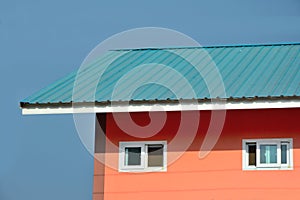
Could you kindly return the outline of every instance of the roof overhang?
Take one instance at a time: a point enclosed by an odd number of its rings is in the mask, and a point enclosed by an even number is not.
[[[22,103],[21,106],[23,115],[41,114],[64,114],[87,113],[105,113],[128,112],[142,112],[169,111],[179,111],[202,110],[228,110],[251,109],[265,109],[288,108],[300,108],[300,98],[294,98],[246,98],[236,99],[196,100],[181,100],[183,101],[175,100],[167,100],[161,101],[155,100],[151,101],[117,102],[105,102],[97,103],[99,102],[69,103],[33,104],[27,104]]]

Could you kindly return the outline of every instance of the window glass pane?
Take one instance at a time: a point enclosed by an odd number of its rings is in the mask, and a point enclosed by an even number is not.
[[[148,166],[151,167],[162,167],[163,165],[163,145],[148,145]]]
[[[126,166],[137,165],[141,165],[141,147],[126,147],[125,150],[125,164]]]
[[[256,145],[254,144],[249,144],[248,147],[248,151],[249,159],[248,164],[249,162],[249,166],[254,166],[252,165],[256,166]]]
[[[277,163],[277,145],[260,145],[260,163],[265,164],[273,164]]]
[[[283,164],[287,164],[287,144],[281,144],[281,163]]]

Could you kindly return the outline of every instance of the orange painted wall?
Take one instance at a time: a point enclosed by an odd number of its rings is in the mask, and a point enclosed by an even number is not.
[[[262,109],[260,110],[233,110],[227,111],[225,124],[221,135],[216,145],[209,155],[203,159],[199,159],[198,154],[210,120],[210,111],[200,111],[200,121],[197,136],[192,144],[188,149],[179,159],[168,167],[166,172],[138,173],[127,173],[121,172],[106,166],[104,172],[104,200],[161,200],[165,199],[180,200],[184,199],[189,200],[209,199],[210,200],[224,199],[228,200],[267,199],[300,199],[300,122],[299,124],[300,109]],[[293,138],[294,146],[294,170],[246,171],[242,171],[242,139],[248,139],[250,138]],[[171,141],[176,133],[180,119],[180,112],[168,112],[166,124],[160,132],[147,140],[164,140]],[[111,114],[107,114],[106,132],[108,139],[116,145],[121,141],[127,141],[146,140],[141,138],[135,138],[124,133],[115,123]],[[112,148],[112,144],[106,143],[106,161],[118,165],[118,152]],[[148,113],[132,113],[131,115],[137,124],[143,125],[147,125],[149,121]],[[101,166],[98,162],[95,162],[95,171],[94,200],[101,199],[100,194],[96,193],[98,185],[102,182],[97,174]],[[189,137],[188,131],[185,137]]]

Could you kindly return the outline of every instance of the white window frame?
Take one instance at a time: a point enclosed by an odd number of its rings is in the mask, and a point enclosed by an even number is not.
[[[167,142],[165,141],[140,141],[136,142],[136,141],[131,142],[125,141],[127,142],[119,142],[119,172],[156,172],[167,171]],[[147,145],[163,145],[163,166],[161,167],[149,167],[148,164],[148,154],[147,149],[148,151]],[[125,162],[125,148],[127,148],[128,147],[141,147],[141,165],[135,166],[126,166],[124,160]]]
[[[138,143],[130,143],[126,144],[122,144],[121,148],[120,149],[120,155],[122,155],[122,163],[120,159],[121,169],[125,169],[125,168],[129,170],[137,170],[144,169],[145,161],[145,145]],[[130,147],[140,147],[141,149],[141,165],[133,165],[129,166],[125,165],[125,148],[126,148]]]
[[[242,152],[242,166],[243,170],[293,170],[293,139],[291,138],[270,138],[265,139],[243,139],[242,142],[243,149]],[[260,146],[263,145],[275,145],[273,144],[277,145],[277,163],[270,164],[260,163]],[[249,163],[249,155],[247,152],[248,145],[253,143],[257,144],[256,145],[256,166],[250,166]],[[282,144],[287,145],[287,164],[282,164],[281,161],[281,146]]]

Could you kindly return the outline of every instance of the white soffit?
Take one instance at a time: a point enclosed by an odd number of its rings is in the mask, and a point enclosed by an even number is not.
[[[22,115],[43,114],[62,114],[85,113],[101,113],[124,112],[136,112],[159,111],[179,111],[202,110],[227,110],[250,109],[261,109],[284,108],[300,108],[300,100],[281,100],[276,101],[272,100],[273,101],[257,101],[235,102],[227,102],[223,104],[209,103],[211,102],[192,104],[193,103],[170,104],[145,104],[121,105],[117,106],[111,105],[106,105],[102,106],[98,105],[91,106],[73,107],[51,107],[51,105],[48,107],[26,108],[22,108]]]

